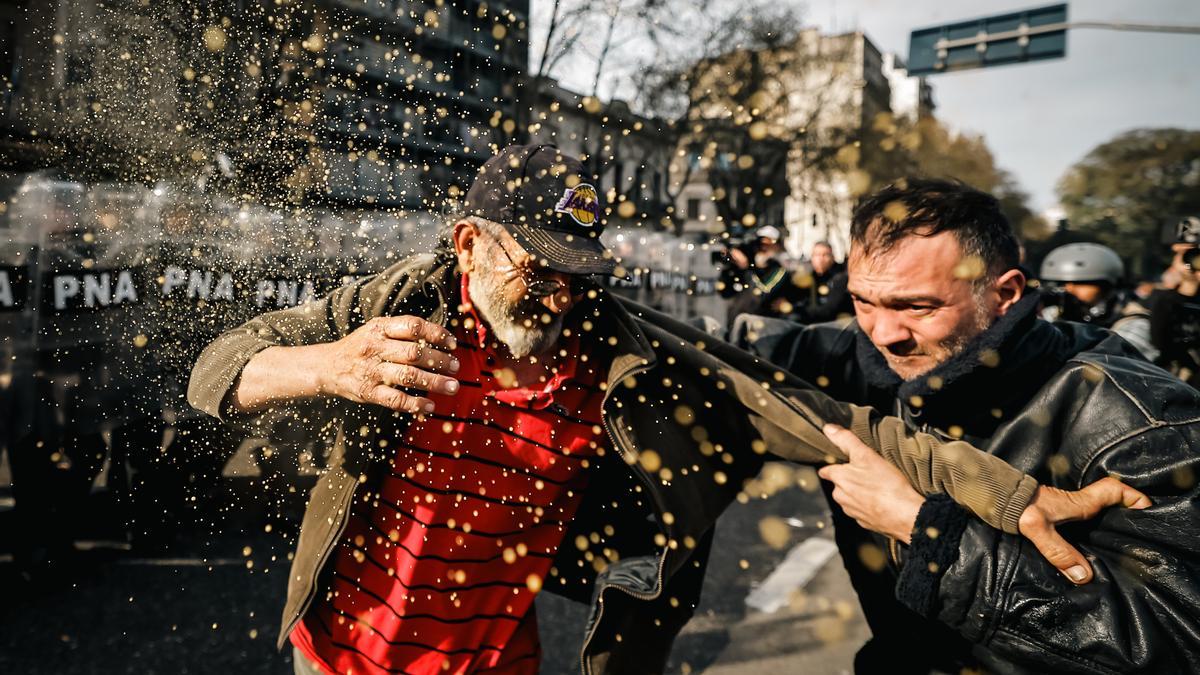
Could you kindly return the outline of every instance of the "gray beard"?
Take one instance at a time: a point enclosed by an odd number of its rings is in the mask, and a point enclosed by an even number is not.
[[[503,344],[514,358],[521,359],[546,353],[556,345],[560,337],[564,319],[564,314],[553,315],[550,323],[542,323],[541,316],[549,313],[541,304],[533,301],[514,304],[506,303],[503,285],[490,274],[468,276],[468,290],[473,304],[497,340]],[[531,322],[531,326],[524,325],[527,320]]]

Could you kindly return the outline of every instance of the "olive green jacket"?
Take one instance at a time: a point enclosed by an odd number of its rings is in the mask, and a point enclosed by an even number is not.
[[[660,313],[600,290],[573,310],[575,323],[596,339],[584,342],[589,357],[606,359],[608,375],[601,414],[612,452],[595,462],[584,498],[543,588],[593,605],[580,662],[584,673],[657,673],[663,671],[674,637],[690,617],[698,598],[715,521],[769,455],[817,466],[845,457],[820,431],[826,421],[844,425],[900,469],[921,494],[946,493],[993,526],[1013,534],[1037,483],[1012,467],[961,442],[944,443],[866,408],[835,402],[810,385],[742,351]],[[324,343],[340,339],[376,316],[416,315],[446,326],[458,322],[458,274],[453,256],[442,252],[411,257],[378,274],[341,288],[319,300],[295,308],[264,314],[216,339],[204,351],[193,370],[188,395],[193,406],[218,418],[236,417],[223,405],[245,365],[257,352],[272,347]],[[338,435],[327,466],[310,495],[290,573],[279,646],[325,586],[323,575],[355,501],[378,489],[381,472],[392,464],[393,454],[382,449],[377,435],[402,433],[411,417],[379,407],[328,399],[321,420],[308,419],[306,424],[332,423]],[[243,423],[269,418],[271,412],[240,418]]]

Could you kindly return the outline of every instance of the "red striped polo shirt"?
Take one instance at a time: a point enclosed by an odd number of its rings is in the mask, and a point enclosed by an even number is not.
[[[579,335],[566,337],[566,354],[552,378],[539,387],[505,389],[506,373],[493,370],[494,359],[484,326],[468,304],[457,329],[460,391],[454,396],[432,395],[436,412],[413,422],[395,445],[395,458],[374,502],[356,502],[326,578],[328,583],[290,637],[303,654],[326,671],[340,673],[479,673],[532,674],[538,671],[540,656],[534,600],[579,503],[589,460],[605,441],[600,412],[603,389],[591,363],[579,358]],[[461,297],[469,298],[464,276]]]

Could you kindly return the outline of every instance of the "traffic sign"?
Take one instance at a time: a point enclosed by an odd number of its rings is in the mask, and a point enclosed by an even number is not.
[[[1067,3],[915,30],[911,33],[909,55],[907,63],[909,75],[922,75],[1046,59],[1064,57],[1066,52]]]

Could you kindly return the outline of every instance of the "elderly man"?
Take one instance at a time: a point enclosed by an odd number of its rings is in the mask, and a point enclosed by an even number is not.
[[[280,643],[292,639],[298,672],[536,673],[540,654],[533,597],[542,588],[594,604],[581,661],[585,672],[661,672],[673,639],[696,605],[715,519],[761,465],[765,451],[816,464],[845,455],[819,431],[824,421],[840,423],[886,456],[855,447],[856,456],[879,475],[927,493],[947,493],[1005,532],[1040,530],[1039,547],[1061,546],[1050,525],[1064,518],[1091,516],[1102,504],[1136,504],[1140,495],[1108,481],[1075,496],[1041,488],[1008,465],[965,445],[905,432],[902,421],[836,402],[745,353],[647,309],[609,296],[585,275],[611,273],[616,264],[600,242],[604,212],[581,164],[550,146],[511,146],[486,163],[465,198],[468,215],[456,220],[443,246],[299,308],[266,314],[215,340],[197,362],[188,395],[193,404],[215,416],[252,420],[292,401],[325,402],[340,431],[329,464],[311,494],[293,563]]]
[[[1018,244],[994,197],[957,183],[908,179],[864,200],[852,218],[848,285],[856,306],[856,324],[797,327],[769,319],[743,320],[741,333],[763,354],[800,376],[827,383],[832,397],[895,412],[913,428],[973,443],[1052,485],[1070,490],[1102,476],[1117,476],[1154,498],[1151,508],[1110,510],[1099,520],[1072,528],[1069,538],[1094,562],[1095,578],[1087,586],[1074,586],[1020,539],[977,524],[941,498],[926,498],[895,482],[880,486],[871,469],[850,464],[826,467],[819,472],[831,482],[837,540],[875,637],[857,655],[859,672],[1195,672],[1200,670],[1200,488],[1200,394],[1139,357],[1125,341],[1100,327],[1065,322],[1053,324],[1037,319],[1038,297],[1027,292],[1018,263]],[[869,568],[853,553],[868,541],[889,547],[893,559],[883,568]],[[898,511],[912,534],[910,541],[895,537]],[[1086,576],[1086,570],[1066,568],[1068,577]]]

